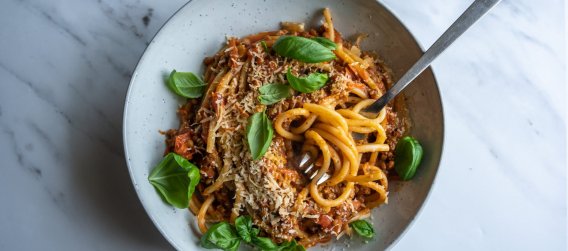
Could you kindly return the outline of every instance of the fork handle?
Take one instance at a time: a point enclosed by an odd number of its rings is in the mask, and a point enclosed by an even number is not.
[[[421,73],[447,48],[460,36],[501,0],[475,0],[468,8],[432,45],[421,57],[398,81],[398,82],[376,101],[365,109],[366,112],[378,113],[383,108]]]

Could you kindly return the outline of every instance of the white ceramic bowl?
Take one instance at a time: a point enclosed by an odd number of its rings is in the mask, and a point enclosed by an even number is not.
[[[372,0],[310,0],[241,0],[237,1],[215,0],[194,0],[185,5],[165,24],[145,51],[133,75],[127,95],[124,116],[124,142],[128,168],[137,193],[152,221],[169,242],[178,250],[193,250],[199,248],[199,236],[196,230],[194,218],[187,210],[177,210],[164,203],[147,180],[148,173],[161,160],[165,145],[163,136],[158,131],[179,127],[175,109],[184,101],[168,90],[164,80],[171,70],[199,72],[203,70],[202,61],[205,56],[214,54],[225,41],[226,36],[241,36],[262,31],[278,29],[280,21],[300,21],[313,26],[320,24],[322,7],[331,8],[335,26],[346,38],[361,31],[370,35],[362,45],[363,49],[377,51],[392,69],[397,79],[422,55],[422,50],[409,32],[384,6]],[[378,237],[366,244],[357,239],[336,241],[313,249],[326,249],[346,247],[346,242],[352,250],[382,250],[388,248],[398,239],[416,216],[425,201],[437,171],[442,151],[443,135],[443,116],[440,96],[433,73],[428,68],[405,93],[413,125],[411,134],[422,142],[425,154],[422,164],[412,182],[391,182],[389,204],[374,210],[372,219]]]

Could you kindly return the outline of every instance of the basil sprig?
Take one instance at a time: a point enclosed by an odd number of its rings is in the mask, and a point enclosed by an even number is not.
[[[272,46],[273,50],[279,55],[285,57],[295,59],[302,62],[311,63],[315,63],[324,62],[332,60],[336,58],[334,54],[331,49],[317,41],[308,38],[296,36],[281,36]]]
[[[258,112],[249,117],[246,129],[248,145],[254,160],[258,159],[264,155],[268,149],[272,140],[273,132],[272,123],[268,117],[264,112]]]
[[[422,159],[423,153],[423,149],[419,142],[414,138],[410,136],[406,136],[399,140],[396,146],[395,151],[395,169],[397,173],[402,180],[409,180],[413,178],[420,163]]]
[[[306,249],[301,245],[296,242],[296,240],[292,240],[292,241],[282,243],[279,247],[278,251],[306,251]]]
[[[207,249],[221,249],[227,251],[233,251],[238,250],[241,240],[234,227],[226,222],[219,222],[209,228],[207,232],[202,236],[201,241],[201,246]]]
[[[235,221],[235,226],[238,232],[242,239],[246,242],[251,244],[263,250],[272,251],[305,251],[305,248],[297,243],[295,240],[289,242],[285,242],[280,245],[278,245],[271,240],[270,238],[266,237],[261,237],[257,235],[261,232],[258,228],[252,226],[252,220],[250,216],[239,216]],[[246,240],[250,237],[250,241]]]
[[[370,239],[374,237],[375,233],[373,228],[371,224],[368,222],[364,220],[357,220],[350,223],[350,226],[354,229],[357,234],[367,239]]]
[[[149,181],[155,188],[164,200],[171,205],[177,208],[187,208],[189,204],[189,201],[200,179],[199,169],[193,164],[186,159],[174,153],[169,153],[151,172],[148,178]]]
[[[260,94],[258,98],[261,104],[268,105],[270,105],[278,102],[281,100],[286,98],[290,96],[290,89],[288,85],[280,84],[268,84],[259,88],[259,90]]]
[[[314,37],[316,38],[311,38],[315,41],[326,47],[331,50],[333,50],[337,49],[337,44],[330,40],[330,39],[323,37]]]
[[[305,251],[304,247],[300,245],[294,240],[277,245],[270,238],[257,236],[260,232],[260,230],[252,225],[252,218],[249,216],[239,216],[235,221],[235,225],[234,227],[230,224],[226,222],[221,222],[214,225],[205,233],[201,240],[201,245],[205,248],[211,249],[214,248],[233,251],[238,249],[241,240],[245,241],[245,242],[257,247],[262,250],[269,251]]]
[[[169,88],[177,94],[183,97],[190,98],[197,98],[201,97],[204,91],[206,84],[198,77],[194,74],[190,72],[178,72],[175,70],[173,70],[170,75],[167,82]]]
[[[250,243],[252,239],[252,234],[253,230],[252,223],[252,218],[249,216],[238,216],[235,221],[235,225],[237,232],[239,235],[245,242]]]
[[[327,74],[323,73],[312,73],[305,77],[297,77],[292,74],[289,68],[286,74],[286,77],[291,87],[296,90],[303,93],[310,93],[317,90],[321,89],[327,82],[329,78]]]
[[[281,250],[279,246],[273,242],[270,238],[266,237],[259,237],[255,235],[253,235],[252,242],[253,245],[256,246],[262,250]]]
[[[258,247],[262,250],[275,250],[279,247],[269,238],[265,237],[259,237],[260,230],[252,226],[252,218],[249,216],[239,216],[235,221],[235,227],[239,235],[246,243],[250,243]]]

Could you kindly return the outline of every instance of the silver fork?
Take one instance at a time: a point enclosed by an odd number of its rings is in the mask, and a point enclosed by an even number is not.
[[[432,45],[421,57],[398,81],[398,82],[376,101],[362,111],[369,112],[367,113],[377,114],[395,97],[417,77],[421,73],[446,49],[460,36],[501,0],[475,0],[466,10]],[[306,174],[312,180],[316,175],[318,169],[313,166],[315,161],[309,153],[305,153],[299,159],[298,164],[298,168]],[[328,180],[331,176],[326,173],[317,181],[318,185]],[[354,138],[361,138],[361,134],[353,133]]]

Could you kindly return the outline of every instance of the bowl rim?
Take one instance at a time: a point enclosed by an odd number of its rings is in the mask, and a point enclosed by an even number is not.
[[[182,10],[191,6],[197,0],[189,0],[173,13],[161,26],[156,32],[141,55],[132,74],[124,101],[122,133],[122,137],[126,163],[129,175],[140,203],[156,228],[167,241],[171,245],[177,250],[182,250],[178,243],[171,238],[161,226],[153,215],[149,213],[149,210],[144,202],[133,173],[133,168],[131,167],[128,143],[126,136],[127,126],[127,116],[129,108],[129,101],[132,94],[133,84],[136,80],[137,73],[141,64],[144,60],[147,52],[154,46],[154,42],[158,37],[163,35],[163,30]],[[419,206],[415,214],[411,216],[407,225],[395,239],[385,248],[389,250],[395,246],[407,233],[411,227],[415,224],[416,220],[423,212],[424,207],[431,198],[432,191],[436,183],[444,153],[445,145],[445,121],[443,99],[434,69],[433,65],[429,65],[421,74],[425,74],[429,72],[431,74],[435,84],[435,91],[438,95],[440,100],[441,134],[440,151],[440,155],[434,169],[435,169],[431,184],[422,203]],[[376,4],[385,9],[387,14],[392,18],[397,21],[402,28],[411,36],[413,42],[420,50],[422,54],[425,52],[424,48],[414,35],[389,6],[376,0],[371,0]]]

